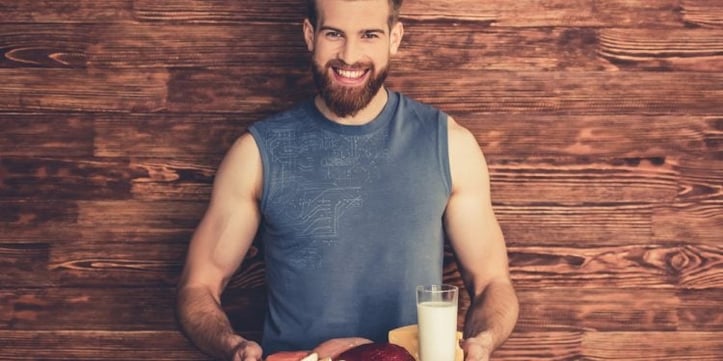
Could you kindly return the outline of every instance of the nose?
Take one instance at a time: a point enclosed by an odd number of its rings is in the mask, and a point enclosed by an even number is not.
[[[354,39],[348,38],[344,43],[339,55],[340,59],[341,60],[350,65],[354,64],[359,61],[362,55],[362,50],[359,43]]]

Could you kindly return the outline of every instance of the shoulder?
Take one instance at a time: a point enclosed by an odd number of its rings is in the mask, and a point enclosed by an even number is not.
[[[309,102],[303,102],[297,104],[290,108],[271,115],[267,117],[255,122],[249,126],[249,132],[255,137],[265,136],[272,133],[286,130],[290,128],[303,126],[309,122],[304,121],[310,117],[306,108],[309,108]]]
[[[227,189],[233,194],[243,195],[244,194],[248,195],[252,194],[254,198],[258,198],[261,190],[263,175],[263,170],[260,153],[255,138],[248,132],[246,132],[238,138],[227,152],[219,168],[215,178],[215,184],[216,188]]]
[[[449,115],[448,120],[448,147],[450,166],[450,171],[452,179],[453,191],[462,188],[466,188],[471,185],[480,184],[485,185],[488,181],[488,173],[486,161],[479,144],[474,135],[470,130],[460,124],[453,118]]]
[[[437,108],[432,105],[424,103],[412,98],[407,96],[402,93],[397,93],[399,98],[399,107],[405,111],[414,113],[423,119],[435,119],[444,118],[447,116],[444,112]]]
[[[467,128],[460,124],[451,116],[447,116],[447,120],[448,136],[450,147],[457,151],[481,153],[479,145],[473,133]]]

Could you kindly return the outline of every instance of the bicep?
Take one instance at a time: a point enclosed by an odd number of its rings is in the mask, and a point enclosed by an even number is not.
[[[252,243],[260,220],[260,212],[258,206],[258,196],[261,185],[261,163],[255,143],[249,134],[245,134],[234,145],[224,159],[216,175],[210,204],[192,237],[181,282],[186,285],[198,285],[208,287],[218,296],[232,275],[241,263]]]
[[[508,266],[507,253],[503,235],[491,204],[489,176],[485,159],[473,135],[450,119],[449,146],[450,169],[452,177],[452,191],[445,214],[445,227],[448,237],[456,255],[462,276],[470,291],[474,289],[476,294],[481,292],[488,283],[495,279],[508,277]]]

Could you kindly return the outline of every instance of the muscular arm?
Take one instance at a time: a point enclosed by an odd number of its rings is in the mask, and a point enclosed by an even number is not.
[[[234,332],[220,302],[220,297],[231,277],[242,261],[252,242],[260,219],[258,202],[262,181],[262,171],[259,153],[253,138],[247,132],[232,147],[221,164],[215,178],[210,204],[191,240],[185,266],[178,286],[177,305],[177,313],[180,324],[185,333],[198,348],[214,357],[226,360],[261,360],[261,348],[255,342],[248,342]]]
[[[471,305],[465,319],[463,348],[466,356],[465,360],[488,360],[489,354],[503,343],[511,333],[517,320],[518,312],[518,301],[509,274],[507,252],[503,235],[491,206],[489,176],[485,159],[473,135],[449,117],[449,153],[452,178],[452,191],[445,215],[445,225],[450,242],[456,254],[462,277],[471,298]]]

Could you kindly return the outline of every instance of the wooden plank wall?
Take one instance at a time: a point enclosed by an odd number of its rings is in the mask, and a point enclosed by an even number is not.
[[[407,34],[393,68],[389,86],[448,111],[474,132],[490,163],[494,204],[508,241],[512,273],[521,300],[521,315],[515,332],[494,360],[723,360],[723,0],[443,0],[408,0],[403,11]],[[174,289],[190,235],[206,207],[216,166],[229,146],[249,123],[312,94],[300,24],[304,7],[303,0],[34,0],[0,0],[0,358],[10,360],[206,360],[177,330],[173,315]],[[263,265],[255,251],[234,279],[223,300],[238,330],[249,337],[258,338],[263,310]],[[460,283],[451,255],[445,279]]]

